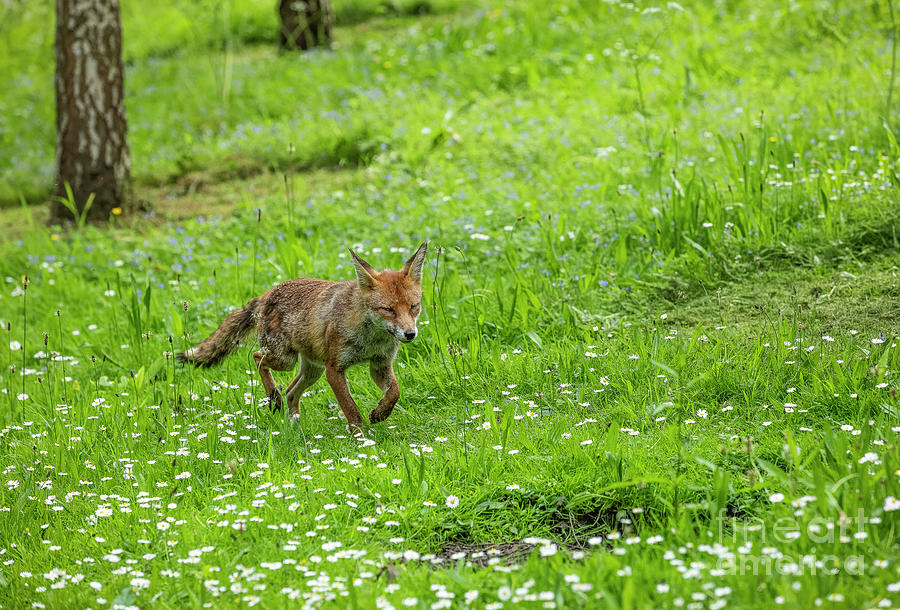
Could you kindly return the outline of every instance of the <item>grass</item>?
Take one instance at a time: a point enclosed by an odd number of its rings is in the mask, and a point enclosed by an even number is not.
[[[898,430],[898,159],[894,116],[883,117],[892,52],[880,5],[755,2],[637,10],[627,4],[568,1],[559,3],[432,4],[431,14],[413,18],[414,4],[346,3],[336,51],[296,57],[270,51],[269,3],[230,2],[233,27],[216,30],[220,14],[169,2],[125,15],[128,112],[137,191],[156,211],[70,231],[42,227],[38,208],[16,205],[0,216],[0,322],[7,335],[0,346],[0,484],[0,604],[5,607],[306,605],[334,607],[717,607],[841,605],[852,608],[897,605]],[[402,349],[396,365],[402,398],[390,420],[370,427],[365,443],[349,439],[330,390],[320,381],[302,400],[298,422],[268,409],[246,345],[220,368],[204,371],[175,366],[171,355],[209,334],[229,309],[290,277],[351,278],[345,247],[354,246],[376,267],[396,267],[423,238],[431,240],[419,339]],[[0,103],[0,166],[9,202],[46,190],[53,166],[47,44],[19,45],[40,30],[45,9],[32,7],[0,25],[0,66],[13,68],[15,85]],[[352,370],[349,383],[363,412],[379,398],[364,370]]]

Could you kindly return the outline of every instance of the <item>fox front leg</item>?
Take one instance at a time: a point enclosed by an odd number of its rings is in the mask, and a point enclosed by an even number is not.
[[[384,395],[375,408],[370,412],[369,417],[370,423],[377,423],[382,421],[389,417],[394,407],[400,396],[398,383],[395,376],[391,362],[377,361],[370,362],[370,373],[373,380],[383,391]]]
[[[285,393],[290,415],[299,415],[299,400],[301,395],[321,377],[325,370],[324,367],[318,365],[311,362],[308,359],[302,358],[299,372],[287,389]]]
[[[325,373],[326,378],[334,393],[337,400],[338,404],[346,418],[349,429],[354,436],[363,433],[363,424],[359,410],[350,393],[348,383],[344,372],[339,370],[333,366],[326,365]]]

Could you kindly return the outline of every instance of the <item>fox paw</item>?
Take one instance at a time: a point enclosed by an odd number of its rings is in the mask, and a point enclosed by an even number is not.
[[[273,411],[280,411],[282,407],[282,397],[280,391],[276,388],[268,396],[270,405]]]
[[[390,415],[389,411],[385,412],[381,412],[376,408],[371,411],[369,415],[369,419],[370,423],[378,423],[385,420]]]

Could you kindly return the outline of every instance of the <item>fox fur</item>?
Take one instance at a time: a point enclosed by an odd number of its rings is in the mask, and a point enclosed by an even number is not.
[[[357,279],[338,282],[309,278],[299,278],[283,282],[227,316],[213,333],[194,347],[177,355],[178,361],[208,368],[221,363],[255,328],[259,341],[259,349],[253,355],[264,388],[274,408],[281,408],[282,398],[270,371],[292,371],[299,360],[299,372],[286,389],[285,395],[290,414],[299,414],[299,396],[324,374],[334,393],[352,431],[362,431],[362,421],[358,408],[350,394],[345,372],[352,365],[369,362],[371,378],[384,392],[383,397],[369,415],[370,422],[380,422],[390,415],[399,397],[399,389],[392,365],[401,343],[411,342],[417,335],[416,321],[421,311],[421,281],[428,242],[421,245],[400,270],[377,271],[350,249]]]

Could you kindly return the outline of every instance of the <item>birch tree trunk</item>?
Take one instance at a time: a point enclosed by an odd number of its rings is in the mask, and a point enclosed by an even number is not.
[[[279,0],[279,13],[281,20],[280,45],[283,50],[291,50],[296,49],[307,50],[317,46],[328,46],[331,41],[331,33],[333,17],[330,0]]]
[[[107,219],[114,207],[128,209],[130,201],[130,161],[124,103],[122,52],[122,32],[118,0],[56,0],[55,83],[57,110],[57,130],[56,151],[57,173],[54,195],[66,197],[66,184],[71,188],[77,206],[80,211],[93,193],[94,199],[88,214],[89,219]],[[54,202],[51,207],[51,223],[72,220],[72,214],[60,203]]]

